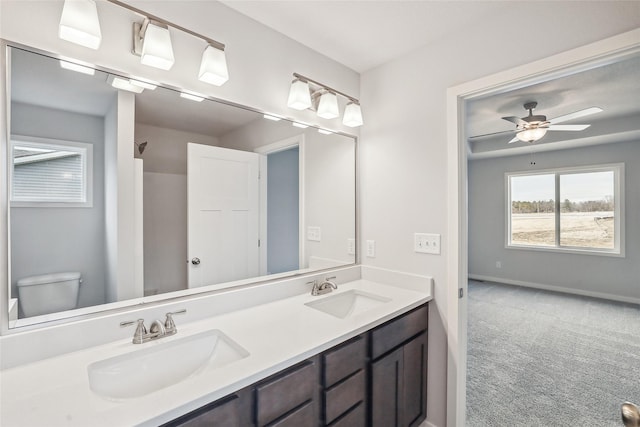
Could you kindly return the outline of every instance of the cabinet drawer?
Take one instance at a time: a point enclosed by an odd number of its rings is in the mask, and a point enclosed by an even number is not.
[[[314,398],[315,391],[317,387],[318,375],[317,371],[318,367],[315,361],[307,361],[273,379],[267,380],[256,387],[256,417],[258,425],[262,426],[268,424],[283,415],[302,404]]]
[[[373,330],[371,335],[372,345],[372,358],[374,359],[391,350],[427,328],[428,316],[428,307],[425,305],[383,325]]]
[[[364,401],[366,391],[365,374],[365,370],[361,370],[344,381],[325,391],[325,417],[326,423],[330,423],[358,403]]]
[[[352,340],[335,348],[330,350],[323,355],[324,368],[323,383],[325,387],[329,387],[352,374],[365,366],[366,362],[366,340],[365,336],[360,336]]]
[[[217,425],[233,427],[241,427],[242,425],[240,418],[240,399],[235,395],[229,397],[205,406],[193,412],[164,425],[163,427],[204,427],[213,425]]]
[[[290,427],[313,426],[317,425],[313,402],[308,402],[308,403],[297,409],[287,416],[268,425],[268,427]]]
[[[360,404],[338,419],[334,423],[330,424],[330,427],[366,427],[366,419],[365,404],[361,402]]]

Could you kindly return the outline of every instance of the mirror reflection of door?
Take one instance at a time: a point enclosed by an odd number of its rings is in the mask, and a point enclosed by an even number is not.
[[[260,257],[259,244],[259,155],[254,153],[190,143],[187,148],[188,226],[188,284],[190,288],[254,277],[259,274]]]
[[[268,154],[267,159],[267,255],[267,266],[268,274],[275,274],[299,269],[299,154],[299,148],[296,146],[289,149]]]

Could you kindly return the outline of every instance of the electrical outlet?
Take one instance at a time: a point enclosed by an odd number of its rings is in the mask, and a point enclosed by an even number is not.
[[[347,253],[350,255],[355,255],[356,246],[355,241],[355,239],[351,238],[349,238],[347,244]]]
[[[375,240],[367,240],[366,243],[366,253],[367,257],[375,257]]]
[[[414,251],[418,253],[439,254],[441,253],[440,248],[440,234],[414,233]]]
[[[320,242],[321,240],[321,229],[320,227],[312,226],[308,226],[307,229],[307,240],[312,241],[316,241]]]

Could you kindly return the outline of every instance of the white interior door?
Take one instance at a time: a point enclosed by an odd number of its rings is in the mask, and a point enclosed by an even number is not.
[[[188,164],[187,168],[188,186],[188,283],[190,288],[243,279],[259,275],[260,256],[259,247],[259,154],[190,143],[187,149]]]

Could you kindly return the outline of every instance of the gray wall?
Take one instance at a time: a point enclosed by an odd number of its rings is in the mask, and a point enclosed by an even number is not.
[[[89,208],[11,208],[11,295],[17,297],[16,283],[18,279],[29,276],[56,272],[77,271],[82,272],[83,282],[80,288],[79,307],[104,303],[105,252],[104,173],[104,120],[100,117],[67,112],[13,102],[11,109],[11,130],[13,134],[89,143],[93,145],[93,207]]]
[[[268,155],[267,212],[267,233],[268,237],[267,260],[268,275],[299,269],[299,157],[299,151],[297,147]]]
[[[640,298],[640,221],[637,216],[640,211],[640,141],[636,141],[541,153],[534,153],[535,166],[530,166],[531,157],[527,155],[490,159],[474,160],[469,162],[469,275],[481,276],[540,285],[558,287],[577,292],[603,294],[619,299]],[[625,220],[626,254],[624,258],[617,257],[549,252],[505,248],[506,194],[504,178],[505,172],[510,172],[602,164],[608,163],[625,163]],[[501,268],[496,268],[496,261],[501,261]]]

